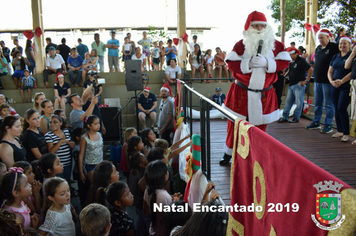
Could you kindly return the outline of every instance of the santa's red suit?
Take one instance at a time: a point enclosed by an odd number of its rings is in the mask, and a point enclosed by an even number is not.
[[[283,44],[275,39],[274,44],[274,48],[265,55],[267,62],[267,67],[255,68],[250,68],[251,55],[247,55],[245,48],[244,41],[242,40],[236,43],[232,51],[227,55],[226,60],[229,69],[235,79],[235,83],[232,84],[230,88],[223,106],[232,113],[239,117],[247,120],[254,125],[258,126],[265,131],[266,125],[279,119],[279,113],[277,100],[275,92],[271,85],[278,80],[277,72],[287,68],[291,59]],[[234,123],[229,120],[228,123],[225,153],[231,155],[232,153],[233,143]],[[240,82],[246,87],[244,88],[236,84]],[[266,89],[266,91],[260,91]]]

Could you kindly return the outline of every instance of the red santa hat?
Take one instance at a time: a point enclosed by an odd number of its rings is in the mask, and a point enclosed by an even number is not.
[[[321,29],[318,33],[318,35],[321,34],[331,37],[332,37],[332,35],[330,31],[326,29]]]
[[[345,35],[344,35],[340,37],[339,41],[341,42],[343,40],[348,41],[351,45],[352,41],[351,38]]]
[[[64,79],[64,75],[61,73],[57,73],[56,75],[55,84],[57,82],[59,77],[63,77]]]
[[[165,84],[161,87],[160,91],[164,90],[168,92],[169,92],[170,96],[172,96],[172,93],[171,88],[168,84]]]
[[[244,29],[247,31],[251,24],[263,24],[267,25],[267,20],[264,14],[260,12],[256,11],[252,11],[254,12],[250,13],[246,21]]]
[[[294,47],[289,47],[286,49],[287,53],[288,51],[290,55],[291,54],[298,53],[296,54],[300,55],[300,51]]]
[[[152,88],[148,87],[144,87],[144,89],[142,90],[149,92],[150,92],[150,89]]]

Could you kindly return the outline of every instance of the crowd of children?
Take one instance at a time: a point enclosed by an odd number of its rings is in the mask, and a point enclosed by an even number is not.
[[[191,209],[182,213],[171,213],[157,212],[153,210],[154,204],[169,205],[184,205],[181,193],[174,191],[174,172],[169,160],[191,145],[191,141],[179,148],[182,142],[190,137],[190,134],[169,147],[168,142],[162,139],[157,139],[152,130],[146,129],[139,137],[135,128],[126,128],[125,133],[125,142],[121,158],[120,168],[128,180],[120,180],[119,173],[113,163],[107,160],[103,160],[103,143],[101,135],[98,131],[100,126],[98,117],[92,115],[84,119],[85,134],[83,135],[80,129],[73,130],[71,136],[73,144],[72,155],[75,161],[73,176],[78,181],[79,195],[82,209],[79,216],[82,233],[87,236],[108,235],[197,235],[191,224],[199,224],[204,225],[203,218],[211,218],[211,224],[218,224],[214,234],[205,233],[208,235],[225,235],[227,214],[209,216],[199,213],[192,214]],[[71,205],[71,183],[64,178],[59,177],[66,170],[58,152],[51,152],[43,155],[30,163],[25,160],[16,161],[8,168],[4,163],[0,162],[0,191],[2,207],[0,211],[0,234],[6,236],[21,232],[17,235],[81,235],[76,229],[75,225],[78,220],[77,212],[80,207],[76,209]],[[51,145],[58,148],[68,140],[64,137],[56,144]],[[128,214],[127,208],[133,206],[135,210],[135,216]],[[215,185],[209,184],[206,193],[216,191],[212,190]],[[60,121],[61,117],[56,115],[49,122]],[[11,227],[5,229],[1,228],[4,224]],[[219,194],[210,194],[216,198]],[[202,199],[206,201],[206,196]]]
[[[143,38],[137,42],[141,47],[142,57],[136,58],[134,55],[138,47],[132,48],[133,44],[129,37],[125,37],[121,52],[122,52],[122,61],[125,62],[132,59],[138,59],[142,58],[142,71],[158,71],[163,70],[165,62],[167,69],[170,65],[170,59],[177,59],[178,51],[176,46],[172,45],[172,39],[167,39],[167,46],[164,46],[164,41],[152,41],[148,36],[147,32],[143,31]],[[189,50],[188,60],[192,73],[192,78],[195,78],[195,71],[198,70],[201,78],[207,78],[206,82],[210,82],[208,78],[212,78],[212,72],[215,68],[218,74],[218,78],[222,78],[222,74],[223,70],[225,78],[230,78],[226,63],[225,62],[226,53],[222,51],[219,46],[215,50],[215,54],[213,57],[211,49],[207,49],[204,55],[197,41],[197,36],[193,35],[193,41],[189,43],[188,52]],[[221,80],[217,81],[221,83]]]

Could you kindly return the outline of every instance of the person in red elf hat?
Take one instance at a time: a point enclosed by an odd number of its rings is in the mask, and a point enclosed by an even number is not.
[[[159,109],[160,111],[158,121],[158,126],[160,137],[160,138],[165,139],[171,146],[171,142],[170,133],[172,132],[173,128],[174,115],[175,111],[174,106],[174,100],[171,98],[172,94],[170,86],[168,84],[165,84],[161,87],[160,92],[160,97],[162,98]]]
[[[338,46],[336,43],[329,41],[332,35],[328,29],[322,29],[318,32],[317,36],[320,43],[317,47],[315,51],[314,64],[314,104],[315,102],[314,118],[311,123],[311,124],[305,127],[307,130],[321,129],[320,123],[323,111],[323,104],[325,101],[325,123],[324,127],[321,131],[321,133],[332,133],[332,122],[334,115],[334,106],[332,100],[332,86],[328,79],[328,71],[331,60],[333,56],[339,52]]]
[[[59,109],[59,107],[65,112],[66,107],[65,105],[67,102],[67,96],[68,98],[71,94],[71,88],[70,84],[64,81],[64,75],[60,73],[57,73],[56,83],[54,85],[54,98],[55,96],[54,108],[55,110]],[[57,81],[58,79],[58,83]]]
[[[289,86],[284,107],[283,112],[283,116],[277,121],[280,123],[287,122],[291,123],[295,123],[299,122],[300,117],[302,113],[304,102],[303,104],[306,86],[312,75],[313,69],[309,63],[302,57],[300,51],[294,47],[286,48],[292,59],[292,61],[289,66]],[[290,111],[294,103],[295,101],[297,106],[294,111],[293,118],[288,121]],[[308,74],[307,78],[305,78],[306,71]]]
[[[157,100],[155,95],[151,93],[150,92],[150,87],[144,87],[143,92],[139,97],[137,101],[139,110],[138,117],[143,128],[144,130],[146,127],[146,117],[149,116],[150,118],[150,126],[153,130],[153,128],[156,122],[156,112]]]
[[[341,142],[348,142],[350,133],[350,123],[348,111],[348,107],[351,100],[350,95],[350,90],[351,68],[346,69],[346,62],[351,54],[351,49],[352,41],[350,37],[344,35],[340,37],[338,45],[340,52],[334,55],[331,60],[329,65],[328,74],[328,78],[330,82],[331,86],[332,101],[334,105],[336,126],[337,130],[331,137],[336,138],[341,138]]]
[[[235,81],[231,86],[223,106],[232,113],[241,118],[245,119],[265,132],[267,124],[271,123],[279,119],[279,114],[277,98],[275,92],[272,88],[272,84],[278,80],[277,72],[287,68],[291,59],[289,53],[285,51],[284,46],[282,43],[274,39],[273,29],[267,22],[265,15],[261,12],[253,11],[248,17],[244,27],[244,38],[237,42],[230,53],[226,56],[226,61]],[[228,121],[226,144],[224,157],[221,159],[220,164],[225,165],[229,164],[231,159],[233,144],[234,122]]]

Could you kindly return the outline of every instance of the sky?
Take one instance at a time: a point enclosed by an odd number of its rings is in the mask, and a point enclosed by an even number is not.
[[[124,0],[102,0],[98,1],[66,0],[57,1],[49,0],[42,0],[43,10],[43,18],[44,28],[71,28],[82,27],[132,27],[153,25],[154,26],[165,26],[165,0]],[[219,28],[216,40],[232,48],[234,44],[242,38],[242,32],[248,14],[255,10],[265,13],[267,20],[277,32],[278,25],[276,25],[271,17],[271,11],[266,8],[270,4],[270,0],[250,0],[246,1],[230,0],[186,0],[186,21],[187,27],[215,27]],[[3,29],[32,29],[32,23],[31,0],[17,0],[15,1],[5,1],[2,5],[2,9],[17,9],[17,15],[22,17],[14,17],[13,11],[2,11],[3,19],[12,19],[2,26]],[[177,25],[177,0],[166,0],[168,4],[167,9],[168,14],[167,21],[168,27]]]

